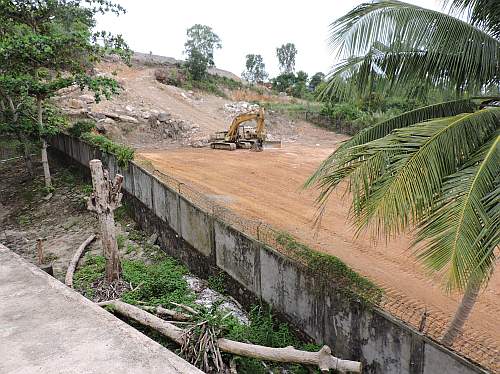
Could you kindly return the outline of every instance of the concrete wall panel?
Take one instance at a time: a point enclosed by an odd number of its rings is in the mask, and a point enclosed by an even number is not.
[[[180,217],[181,237],[207,257],[211,255],[212,251],[212,232],[213,228],[212,223],[212,218],[206,213],[195,207],[189,202],[183,198],[180,198]]]
[[[149,208],[152,209],[152,176],[141,168],[133,164],[132,163],[134,186],[134,195],[143,203]]]
[[[164,185],[155,178],[152,178],[152,186],[153,194],[152,198],[153,212],[161,219],[166,222],[168,222],[168,216],[165,192],[166,189]]]
[[[253,240],[243,236],[239,232],[223,223],[218,221],[214,221],[216,260],[217,266],[225,271],[242,285],[259,297],[261,293],[260,286],[260,245]]]

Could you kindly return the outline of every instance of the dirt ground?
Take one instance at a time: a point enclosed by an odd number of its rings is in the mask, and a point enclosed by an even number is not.
[[[315,212],[314,201],[317,193],[313,190],[302,190],[301,186],[314,169],[330,154],[335,145],[346,137],[313,127],[304,123],[300,131],[304,135],[296,142],[284,143],[283,149],[270,149],[260,153],[238,150],[233,152],[208,149],[181,149],[155,152],[142,152],[139,156],[149,159],[156,168],[216,198],[218,202],[224,202],[244,217],[259,219],[279,229],[292,233],[305,243],[316,249],[336,256],[386,290],[394,299],[403,300],[416,308],[426,309],[433,315],[448,319],[455,311],[459,301],[459,295],[447,295],[440,286],[438,277],[430,277],[416,261],[409,248],[409,237],[400,237],[387,243],[383,240],[376,242],[367,234],[355,239],[353,229],[346,220],[349,206],[348,199],[340,193],[331,198],[320,229],[316,232],[312,225]],[[481,340],[490,343],[495,347],[500,347],[500,306],[498,302],[500,295],[500,273],[497,269],[486,290],[481,295],[465,328],[471,333],[481,331]]]

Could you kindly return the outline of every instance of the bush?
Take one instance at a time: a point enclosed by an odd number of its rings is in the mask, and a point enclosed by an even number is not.
[[[356,120],[361,117],[366,113],[359,109],[355,104],[349,103],[342,103],[338,104],[326,103],[321,110],[321,114],[326,115],[335,120],[348,121],[352,121]]]
[[[80,120],[76,122],[68,129],[69,134],[75,137],[79,138],[82,134],[86,133],[90,133],[91,131],[95,129],[95,122],[91,120]]]
[[[101,151],[109,153],[114,155],[118,161],[118,165],[123,167],[127,166],[129,161],[133,160],[134,156],[134,150],[129,147],[115,143],[109,139],[102,135],[98,135],[93,133],[83,133],[80,138],[85,141],[89,143],[98,147]]]

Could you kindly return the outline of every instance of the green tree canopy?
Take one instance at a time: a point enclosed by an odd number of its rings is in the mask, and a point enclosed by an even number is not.
[[[214,50],[222,48],[221,40],[218,35],[214,33],[211,27],[199,24],[196,24],[187,30],[187,40],[185,44],[185,53],[187,56],[187,68],[194,80],[200,80],[205,77],[208,67],[214,66]]]
[[[325,78],[325,74],[321,72],[316,72],[311,78],[309,84],[309,88],[311,91],[315,91],[318,86],[323,82]]]
[[[278,58],[280,69],[282,73],[293,73],[295,69],[295,60],[297,53],[297,49],[293,43],[286,43],[280,47],[276,48],[276,53]]]
[[[252,83],[262,83],[267,79],[268,75],[265,69],[265,65],[262,56],[259,54],[248,54],[246,57],[246,70],[242,73],[242,77],[248,81]]]
[[[128,59],[130,52],[121,36],[115,36],[103,31],[94,31],[96,15],[111,12],[118,14],[124,11],[122,7],[106,0],[49,0],[31,1],[1,0],[0,5],[0,67],[0,93],[6,102],[15,101],[14,109],[26,107],[25,102],[34,101],[36,108],[36,119],[39,134],[42,138],[42,159],[47,187],[51,187],[50,174],[47,162],[44,117],[45,100],[61,89],[76,85],[82,89],[87,88],[94,92],[98,101],[103,96],[108,97],[118,91],[118,86],[115,80],[111,78],[92,75],[92,67],[107,54],[114,53]]]

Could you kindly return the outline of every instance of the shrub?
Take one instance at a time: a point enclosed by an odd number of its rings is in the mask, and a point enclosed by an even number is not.
[[[102,135],[91,133],[85,133],[81,135],[81,139],[93,145],[98,147],[101,151],[113,154],[116,158],[119,166],[126,167],[129,161],[133,160],[134,156],[134,150],[129,147],[115,143],[109,139]]]
[[[69,134],[75,137],[79,138],[82,134],[86,133],[90,133],[91,131],[95,129],[95,122],[91,120],[80,120],[76,122],[68,129]]]

